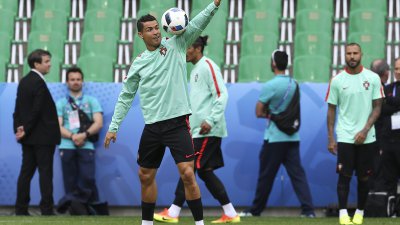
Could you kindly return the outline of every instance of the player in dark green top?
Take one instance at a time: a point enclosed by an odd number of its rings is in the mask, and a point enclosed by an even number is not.
[[[111,141],[115,142],[117,132],[131,105],[138,89],[140,93],[140,103],[145,121],[145,125],[140,142],[138,151],[139,177],[141,182],[142,200],[142,225],[152,225],[155,204],[157,196],[157,188],[155,180],[155,176],[165,152],[165,147],[169,147],[185,186],[185,195],[188,205],[192,212],[196,225],[203,225],[203,213],[200,192],[194,174],[194,151],[191,137],[188,117],[191,113],[189,97],[187,90],[186,50],[197,38],[206,27],[217,10],[221,0],[215,0],[190,21],[184,33],[168,39],[162,38],[157,19],[150,15],[143,16],[137,21],[138,35],[144,40],[147,50],[135,58],[130,68],[127,76],[123,82],[123,87],[118,99],[109,129],[104,142],[107,149]]]

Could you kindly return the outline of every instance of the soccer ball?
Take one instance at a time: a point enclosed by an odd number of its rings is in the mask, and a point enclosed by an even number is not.
[[[171,34],[176,35],[182,34],[185,30],[187,25],[188,25],[189,20],[186,13],[182,9],[176,8],[171,8],[164,13],[162,17],[162,24],[163,28],[166,32]]]

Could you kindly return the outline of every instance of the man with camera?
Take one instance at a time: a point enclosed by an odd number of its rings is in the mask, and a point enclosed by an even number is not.
[[[84,76],[80,68],[74,67],[67,70],[66,77],[66,82],[69,92],[67,96],[57,101],[56,105],[62,138],[61,145],[59,146],[65,192],[67,198],[77,200],[83,203],[95,203],[99,201],[98,192],[95,181],[95,150],[94,143],[98,138],[98,134],[103,125],[103,120],[102,109],[97,99],[82,92],[82,88]]]

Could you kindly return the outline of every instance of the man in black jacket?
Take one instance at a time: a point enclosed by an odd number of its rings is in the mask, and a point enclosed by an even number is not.
[[[30,53],[28,57],[28,63],[31,70],[20,82],[18,87],[14,115],[14,130],[17,141],[22,144],[22,163],[17,186],[17,197],[15,207],[16,215],[29,215],[28,209],[30,198],[30,183],[37,167],[39,172],[39,179],[41,195],[40,208],[42,215],[54,215],[53,207],[54,203],[53,198],[53,157],[55,150],[55,146],[59,144],[61,138],[56,109],[55,104],[45,82],[44,77],[49,71],[51,66],[51,55],[48,51],[37,49]]]
[[[394,76],[396,81],[390,84],[385,87],[385,103],[382,108],[382,128],[381,132],[383,152],[382,161],[383,168],[385,181],[385,187],[387,188],[390,195],[395,195],[397,191],[397,183],[400,177],[400,152],[399,148],[400,144],[400,79],[400,58],[395,59],[395,67]]]

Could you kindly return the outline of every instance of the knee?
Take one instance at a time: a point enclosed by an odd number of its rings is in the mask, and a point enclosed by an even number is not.
[[[193,183],[195,179],[194,174],[194,170],[191,168],[189,167],[185,169],[181,175],[182,181],[187,184]]]
[[[139,169],[139,178],[142,185],[147,185],[151,184],[151,183],[154,178],[154,176],[152,176],[152,174],[141,169]]]

